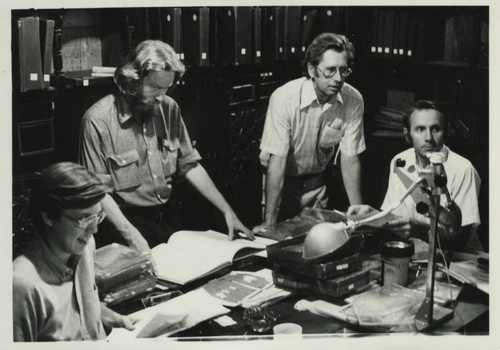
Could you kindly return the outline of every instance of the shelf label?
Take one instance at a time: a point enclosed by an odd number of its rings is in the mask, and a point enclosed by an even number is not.
[[[48,74],[44,74],[44,81],[46,82],[50,82],[50,75]]]
[[[89,80],[88,79],[84,79],[83,82],[83,86],[89,86]]]
[[[36,73],[30,73],[30,81],[37,81],[38,79],[38,74]]]

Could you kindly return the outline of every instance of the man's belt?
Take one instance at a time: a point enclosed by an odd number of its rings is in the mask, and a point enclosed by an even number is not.
[[[125,216],[138,216],[146,220],[157,220],[160,216],[166,210],[165,205],[156,205],[158,206],[135,207],[122,207],[120,208]]]
[[[285,176],[285,181],[289,182],[295,186],[300,186],[303,193],[316,189],[325,185],[324,172],[313,174],[307,174],[295,176]]]

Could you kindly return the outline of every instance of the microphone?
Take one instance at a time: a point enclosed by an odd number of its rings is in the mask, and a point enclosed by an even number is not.
[[[459,207],[452,199],[446,186],[447,184],[447,178],[443,163],[444,154],[440,152],[431,152],[426,155],[429,158],[431,165],[433,177],[433,181],[428,181],[432,191],[436,191],[435,194],[445,194],[446,198],[446,203],[440,206],[438,222],[441,227],[451,234],[460,232],[462,219],[462,214]],[[435,217],[435,208],[432,206],[428,207],[430,217]]]

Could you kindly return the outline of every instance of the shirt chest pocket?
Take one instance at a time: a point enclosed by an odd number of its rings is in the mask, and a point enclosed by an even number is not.
[[[162,162],[164,173],[166,177],[173,175],[176,171],[177,167],[178,154],[180,147],[180,143],[177,138],[172,140],[164,139],[162,142]]]
[[[125,190],[139,186],[140,182],[138,174],[138,164],[139,156],[137,150],[133,149],[135,150],[128,151],[124,153],[112,155],[108,157],[108,161],[111,172],[111,176],[113,180],[114,184],[114,189],[117,191]]]

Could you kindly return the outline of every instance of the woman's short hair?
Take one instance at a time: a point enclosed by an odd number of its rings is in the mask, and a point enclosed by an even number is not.
[[[169,45],[159,40],[147,40],[138,44],[134,51],[118,66],[115,72],[114,77],[115,82],[120,92],[127,95],[136,95],[141,87],[142,79],[151,71],[159,71],[164,70],[174,72],[175,78],[173,86],[182,78],[186,70],[185,65],[181,62],[173,48]]]
[[[38,229],[43,228],[43,222],[41,216],[41,212],[45,212],[50,217],[54,219],[58,219],[64,209],[87,208],[97,203],[103,199],[106,194],[107,189],[97,177],[97,176],[80,165],[72,162],[60,162],[52,165],[44,169],[34,184],[31,191],[30,208],[30,215],[33,222]]]
[[[355,50],[353,44],[348,40],[346,36],[339,34],[326,32],[318,35],[311,43],[307,49],[302,63],[303,73],[309,77],[307,65],[309,63],[316,67],[320,62],[324,53],[328,50],[332,49],[338,52],[347,52],[348,58],[348,66],[351,67],[354,63]]]

